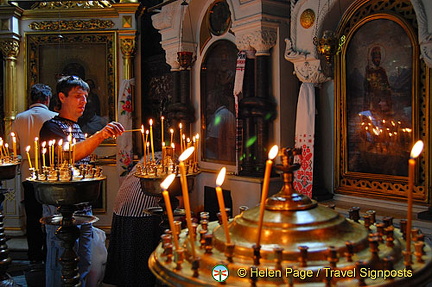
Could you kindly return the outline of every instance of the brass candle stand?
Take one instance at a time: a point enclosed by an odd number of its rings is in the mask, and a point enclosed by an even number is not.
[[[432,248],[417,231],[413,244],[413,255],[404,253],[405,243],[402,229],[394,228],[392,220],[376,221],[375,212],[367,211],[362,220],[357,207],[348,220],[331,208],[320,205],[315,201],[296,191],[293,186],[293,173],[299,166],[294,163],[294,158],[299,152],[295,149],[283,148],[280,153],[282,164],[275,166],[282,174],[284,183],[280,192],[266,199],[260,243],[257,247],[259,206],[244,211],[229,222],[228,226],[231,242],[227,242],[223,226],[216,222],[201,221],[199,226],[193,230],[183,230],[178,234],[167,234],[163,237],[165,241],[158,246],[149,259],[149,267],[162,284],[169,286],[214,286],[218,284],[229,286],[392,286],[424,286],[432,280]],[[172,236],[177,236],[180,248],[173,251]],[[191,232],[195,233],[195,240],[191,243],[187,234]],[[195,249],[195,256],[192,256],[192,243]]]
[[[41,223],[49,225],[59,226],[56,232],[56,236],[63,242],[64,250],[59,259],[62,266],[62,279],[61,277],[62,286],[81,286],[80,277],[78,270],[78,263],[79,259],[73,247],[80,235],[80,231],[77,225],[93,223],[99,219],[94,216],[73,214],[77,209],[77,204],[88,203],[96,200],[99,197],[102,181],[107,177],[103,176],[96,176],[98,177],[88,178],[84,177],[79,180],[59,181],[61,180],[43,180],[32,178],[29,179],[34,187],[36,198],[40,203],[57,206],[58,212],[62,215],[55,215],[42,218]]]
[[[159,207],[149,208],[147,210],[143,211],[153,215],[160,215],[161,219],[160,226],[162,231],[169,228],[169,224],[167,218],[167,213],[165,203],[162,197],[162,190],[160,185],[165,178],[168,174],[164,173],[156,174],[152,173],[152,174],[147,173],[141,168],[137,168],[137,171],[134,175],[140,179],[140,181],[142,192],[149,196],[153,196],[158,197],[158,203]],[[172,207],[174,216],[184,216],[184,209],[178,209],[179,203],[177,197],[182,195],[180,180],[180,176],[178,174],[170,186],[170,190],[169,195]],[[194,186],[195,177],[201,172],[197,171],[192,173],[187,174],[187,180],[188,190],[192,190]]]
[[[9,255],[9,250],[7,245],[6,240],[4,229],[4,219],[3,208],[1,208],[0,213],[0,286],[17,286],[14,282],[12,278],[6,273],[8,268],[12,261]],[[12,190],[8,189],[2,188],[2,183],[1,181],[13,179],[16,175],[17,167],[19,165],[19,161],[13,161],[9,162],[4,162],[0,163],[0,203],[2,205],[5,198],[4,194],[9,192]]]

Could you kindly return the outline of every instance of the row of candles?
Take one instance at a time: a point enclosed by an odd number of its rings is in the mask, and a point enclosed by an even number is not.
[[[140,131],[142,136],[143,149],[144,161],[144,166],[148,165],[147,164],[147,157],[150,163],[155,163],[155,152],[153,130],[153,119],[149,119],[149,129],[145,128],[144,124],[141,125],[141,129],[137,129],[127,130],[124,132],[131,132]],[[162,165],[164,165],[164,158],[168,152],[165,150],[170,149],[169,154],[175,154],[176,146],[174,140],[175,128],[169,128],[170,140],[168,143],[165,139],[164,121],[164,117],[161,115],[161,137],[162,159]],[[180,143],[179,152],[181,154],[188,148],[193,146],[197,152],[199,148],[199,134],[194,135],[191,140],[183,131],[183,126],[180,122],[178,126],[179,140],[179,145]],[[191,161],[196,164],[198,160],[197,153],[194,153],[193,157]]]
[[[73,165],[75,161],[76,145],[76,140],[70,134],[68,137],[68,141],[63,142],[61,138],[56,144],[56,140],[52,140],[48,141],[48,145],[44,140],[40,145],[38,136],[34,140],[34,160],[35,158],[34,169],[36,170],[40,170],[40,167],[51,166],[56,166],[55,158],[56,148],[57,150],[57,165],[59,166],[65,163],[65,162],[71,165]],[[33,168],[33,166],[30,154],[31,147],[30,145],[26,147],[26,153],[30,168]],[[41,153],[42,155],[42,160],[39,159]],[[47,163],[47,157],[48,159],[48,166]]]
[[[401,121],[387,120],[377,120],[369,116],[359,114],[360,118],[360,126],[365,135],[366,142],[370,143],[375,145],[376,152],[388,152],[393,150],[388,150],[390,146],[395,144],[404,146],[408,143],[411,137],[412,129],[408,127],[403,127]]]
[[[55,154],[57,150],[57,165],[59,166],[64,163],[65,159],[72,166],[75,161],[75,152],[76,140],[77,139],[73,138],[71,128],[69,130],[69,134],[66,142],[61,139],[57,142],[54,140],[40,142],[38,137],[35,137],[34,142],[34,166],[33,166],[30,154],[31,148],[30,144],[25,149],[26,151],[27,159],[29,163],[29,167],[38,170],[46,166],[55,166]],[[12,131],[11,136],[13,144],[13,151],[14,155],[17,155],[16,144],[16,138],[14,133]],[[42,160],[40,159],[40,155],[42,155]],[[46,164],[48,159],[48,165]]]
[[[0,159],[3,161],[12,157],[16,157],[17,156],[16,145],[16,137],[14,136],[12,137],[13,141],[13,153],[11,156],[9,149],[9,144],[4,142],[2,138],[0,136]]]
[[[269,154],[269,158],[266,162],[266,166],[262,188],[260,212],[258,224],[258,237],[256,242],[256,246],[260,246],[261,235],[260,237],[263,224],[265,201],[268,195],[270,176],[274,159],[277,155],[279,150],[276,145],[271,148]],[[190,147],[181,154],[179,158],[179,168],[182,192],[186,218],[186,222],[188,230],[192,230],[192,219],[186,177],[186,173],[184,161],[194,152],[194,147]],[[222,167],[216,179],[216,193],[220,211],[222,224],[224,231],[226,243],[226,247],[232,245],[231,239],[228,227],[228,217],[226,211],[225,204],[221,187],[225,179],[226,173],[226,167]],[[167,215],[171,231],[173,235],[174,247],[178,251],[180,247],[177,237],[175,235],[175,227],[174,218],[169,195],[168,189],[176,175],[174,174],[169,174],[161,184],[162,192],[166,207]],[[193,232],[188,232],[188,238],[191,248],[191,255],[193,259],[196,259],[195,253],[195,236]]]
[[[419,139],[412,148],[409,161],[409,167],[407,211],[406,254],[411,259],[411,236],[412,216],[413,194],[416,159],[421,153],[424,146],[423,142]],[[194,152],[194,146],[186,150],[179,158],[179,169],[181,178],[181,186],[185,209],[187,227],[189,231],[188,234],[188,239],[190,242],[192,259],[196,260],[195,251],[195,236],[194,232],[190,232],[192,230],[192,218],[191,214],[184,161]],[[268,195],[270,176],[274,159],[277,155],[279,150],[277,144],[270,149],[266,163],[261,196],[259,216],[258,220],[257,237],[254,248],[260,248],[261,238],[265,208],[265,203]],[[226,168],[222,167],[216,179],[216,193],[220,210],[222,225],[225,234],[226,246],[232,245],[228,225],[228,220],[221,186],[224,181],[226,173]],[[175,223],[168,190],[170,185],[175,178],[175,174],[169,174],[161,184],[162,192],[166,207],[167,214],[174,244],[175,250],[180,248],[177,236],[175,234]]]

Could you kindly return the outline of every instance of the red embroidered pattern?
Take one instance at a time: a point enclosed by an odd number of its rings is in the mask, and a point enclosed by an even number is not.
[[[296,135],[296,147],[302,149],[302,153],[297,162],[300,163],[300,169],[294,172],[294,180],[293,184],[296,191],[306,195],[312,198],[313,176],[313,151],[314,139],[313,135],[305,135]]]

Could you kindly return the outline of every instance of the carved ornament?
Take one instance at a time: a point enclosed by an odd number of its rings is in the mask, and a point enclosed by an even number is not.
[[[308,53],[297,51],[293,48],[292,43],[290,39],[285,39],[286,45],[285,55],[285,59],[293,63],[294,63],[294,67],[295,73],[299,80],[306,83],[307,82],[311,83],[318,84],[325,82],[331,79],[324,74],[321,68],[320,60],[315,58]]]
[[[161,30],[172,27],[174,23],[173,19],[177,12],[178,7],[172,5],[168,5],[164,7],[163,7],[162,11],[159,13],[152,16],[152,19],[153,25],[156,29]]]
[[[303,11],[300,16],[300,23],[302,27],[306,29],[311,28],[315,21],[315,12],[311,9],[307,9]]]
[[[263,28],[261,29],[256,31],[251,34],[250,40],[250,44],[257,52],[256,51],[256,56],[265,55],[265,56],[269,56],[270,54],[269,50],[276,45],[277,35],[276,29],[268,28]]]
[[[10,39],[3,39],[5,40],[0,40],[0,49],[4,57],[5,58],[9,58],[16,59],[19,53],[19,42],[18,40]]]
[[[49,21],[33,22],[29,24],[29,28],[33,30],[52,31],[56,31],[60,30],[64,31],[71,30],[94,30],[109,29],[114,27],[115,23],[110,20],[91,19],[89,20],[71,20]]]
[[[55,1],[51,2],[40,2],[35,4],[32,8],[33,10],[44,9],[103,9],[107,7],[112,7],[110,1]]]
[[[134,54],[136,49],[135,42],[135,38],[129,37],[127,38],[121,38],[120,41],[120,45],[122,53],[125,57],[130,57]]]

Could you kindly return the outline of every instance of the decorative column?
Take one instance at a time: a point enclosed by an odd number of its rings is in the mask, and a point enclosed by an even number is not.
[[[248,40],[249,46],[256,50],[254,64],[254,92],[251,96],[243,98],[240,102],[240,116],[244,121],[244,132],[243,149],[247,153],[244,163],[240,172],[241,175],[250,176],[262,176],[264,170],[267,151],[269,134],[269,123],[275,118],[275,104],[271,101],[269,91],[270,76],[269,68],[270,50],[276,43],[277,34],[276,29],[268,27],[261,27],[260,29],[242,37]],[[247,72],[245,82],[245,86],[249,85],[251,75]],[[254,138],[257,140],[250,146],[250,140]],[[245,42],[240,39],[240,43]]]
[[[5,71],[4,93],[5,129],[5,135],[10,134],[11,125],[17,113],[17,95],[16,91],[17,81],[17,72],[16,70],[17,58],[19,51],[19,46],[20,42],[15,39],[0,39],[0,48],[4,58],[5,62],[5,66],[4,73]]]
[[[182,6],[177,1],[163,6],[163,9],[158,13],[152,16],[153,26],[158,29],[162,37],[161,43],[166,55],[166,62],[171,68],[172,82],[173,86],[172,93],[172,102],[167,108],[167,120],[172,126],[177,128],[181,121],[184,133],[189,134],[190,124],[195,121],[195,110],[191,103],[191,67],[193,63],[193,53],[195,44],[184,41],[184,37],[190,32],[184,30],[185,25],[183,25],[185,9],[182,10]]]
[[[123,55],[123,79],[131,79],[133,76],[133,68],[132,64],[133,56],[135,53],[136,49],[135,40],[135,36],[131,35],[124,35],[120,36],[120,43],[121,51]]]
[[[255,137],[255,128],[254,121],[253,117],[245,117],[240,119],[243,120],[242,142],[243,144],[242,148],[243,152],[243,159],[241,163],[241,173],[246,174],[251,173],[253,169],[254,165],[254,156],[255,152],[251,146],[244,144],[246,140]],[[248,98],[254,97],[255,93],[255,84],[254,80],[255,76],[255,51],[249,50],[247,54],[245,66],[245,71],[243,89],[243,102],[246,102]]]

